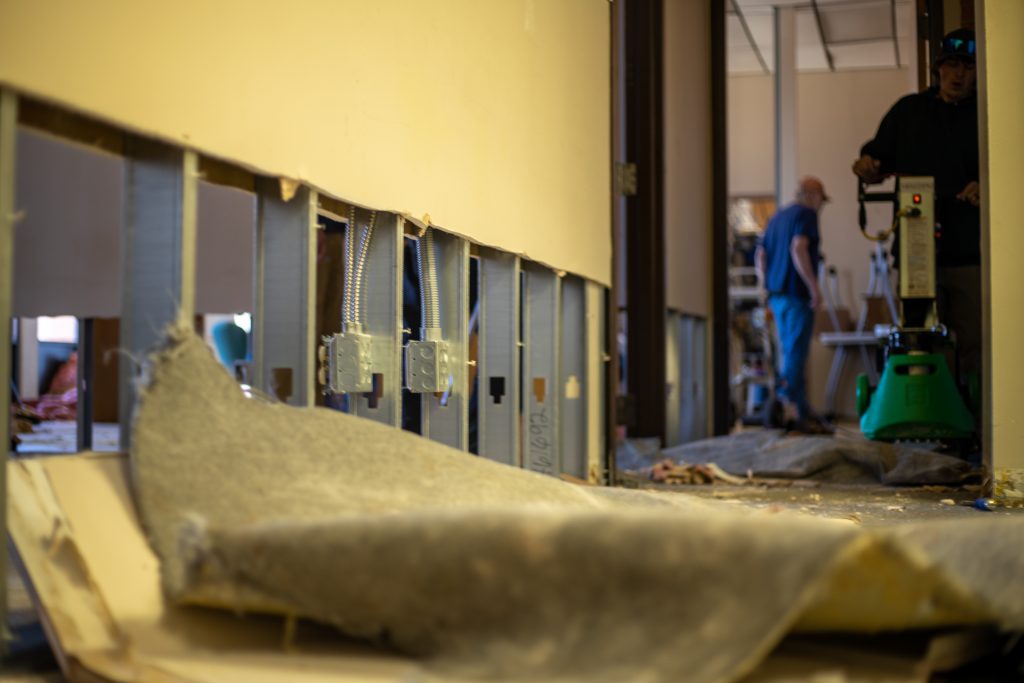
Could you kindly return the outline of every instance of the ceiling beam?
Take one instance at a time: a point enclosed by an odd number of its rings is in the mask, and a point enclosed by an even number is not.
[[[818,5],[816,0],[811,0],[811,6],[813,11],[818,32],[822,46],[830,71],[835,72],[834,60],[825,37],[822,20]]]
[[[887,34],[879,36],[870,36],[859,38],[853,38],[838,40],[833,40],[829,42],[829,46],[838,46],[864,44],[886,42],[890,42],[892,39],[890,34]]]
[[[898,40],[897,25],[896,0],[890,0],[892,34],[892,38],[897,69],[901,67],[901,60]]]
[[[740,22],[745,35],[761,66],[763,71],[766,75],[770,74],[770,70],[760,50],[758,45],[754,39],[747,23],[745,17],[736,0],[731,0],[733,11],[737,16]]]

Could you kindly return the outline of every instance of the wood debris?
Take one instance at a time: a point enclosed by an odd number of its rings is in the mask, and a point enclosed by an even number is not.
[[[670,459],[665,459],[651,467],[649,476],[652,481],[663,483],[681,485],[702,485],[720,483],[734,485],[749,485],[753,480],[728,474],[714,463],[700,464],[676,463]]]

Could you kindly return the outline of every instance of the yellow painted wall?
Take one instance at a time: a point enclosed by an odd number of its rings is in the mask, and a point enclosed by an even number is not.
[[[602,282],[610,282],[609,2],[603,0],[298,0],[288,3],[247,0],[140,2],[129,0],[1,0],[0,5],[0,84],[111,122],[270,174],[300,179],[329,194],[371,207],[429,217],[440,227]]]
[[[1021,397],[1024,390],[1024,263],[1024,217],[1021,212],[1021,189],[1024,185],[1024,43],[1020,40],[1024,25],[1024,3],[1019,0],[986,0],[984,4],[982,110],[987,117],[987,184],[983,184],[982,220],[988,227],[988,250],[985,256],[989,270],[990,324],[988,341],[990,354],[986,359],[991,385],[991,445],[994,466],[998,469],[1015,469],[1024,473],[1024,413],[1021,409]]]

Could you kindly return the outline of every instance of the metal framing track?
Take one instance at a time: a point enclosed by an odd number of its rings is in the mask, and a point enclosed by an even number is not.
[[[512,466],[522,466],[522,455],[519,414],[520,406],[520,281],[521,267],[519,258],[512,254],[490,250],[480,250],[480,282],[478,384],[478,443],[481,456]]]
[[[422,394],[422,435],[461,450],[468,450],[468,388],[467,383],[469,319],[469,243],[464,239],[435,230],[434,242],[437,251],[438,277],[442,339],[448,342],[451,377],[451,385],[448,392],[440,395]]]
[[[610,409],[609,400],[609,375],[617,371],[609,353],[607,303],[610,298],[608,289],[592,281],[584,281],[585,332],[585,394],[587,399],[586,414],[586,479],[593,484],[611,484],[611,458],[606,429]]]
[[[587,371],[587,333],[585,300],[586,294],[584,280],[574,276],[561,277],[561,331],[560,358],[557,364],[558,370],[559,421],[561,472],[585,480],[588,476],[587,429],[587,406],[589,377]]]
[[[564,472],[598,483],[607,481],[609,455],[603,427],[608,417],[609,349],[608,290],[599,284],[562,274],[499,250],[480,249],[480,287],[479,422],[481,454],[490,459],[555,475]],[[137,361],[159,341],[167,324],[194,325],[197,208],[201,158],[196,152],[118,132],[118,150],[126,159],[122,267],[122,299],[120,400],[123,449],[128,450]],[[274,396],[276,380],[291,378],[283,388],[291,405],[312,406],[315,387],[315,260],[318,195],[301,185],[285,200],[278,180],[252,177],[257,199],[253,385]],[[382,213],[370,250],[364,303],[366,332],[373,336],[374,373],[382,376],[372,409],[369,395],[354,396],[353,412],[397,427],[401,425],[401,334],[404,219]],[[454,235],[436,232],[442,335],[450,345],[452,380],[448,394],[423,396],[423,435],[465,451],[468,445],[469,242]],[[15,93],[0,89],[0,320],[9,320],[12,308],[15,149],[19,102]],[[91,391],[91,320],[83,320],[79,331],[84,350],[78,387],[86,397]],[[10,441],[10,423],[0,420],[0,436],[5,448],[0,469],[0,515],[4,515],[6,500],[6,464]],[[10,324],[0,326],[0,377],[11,379]],[[91,448],[91,418],[87,401],[81,414],[79,450]],[[6,628],[6,581],[0,581],[0,628]],[[0,391],[0,409],[9,410],[10,393]],[[0,549],[0,577],[6,576],[6,549]]]
[[[559,360],[561,349],[561,279],[554,271],[532,263],[524,266],[525,292],[523,311],[525,346],[523,376],[525,398],[524,433],[524,467],[533,471],[556,476],[562,471],[559,384],[560,377]]]
[[[370,243],[364,275],[365,283],[361,290],[363,294],[360,310],[364,311],[363,320],[363,332],[371,336],[371,363],[374,376],[374,392],[350,395],[350,413],[396,427],[401,427],[401,396],[403,381],[401,374],[403,266],[404,246],[404,219],[394,214],[378,212],[372,239]]]
[[[259,183],[258,194],[255,289],[255,310],[253,318],[253,353],[254,385],[271,396],[277,396],[293,406],[310,406],[314,404],[316,235],[317,223],[317,199],[314,191],[301,186],[290,200],[281,198],[279,184],[270,180]]]
[[[120,345],[127,352],[121,356],[119,384],[120,444],[122,450],[129,450],[137,371],[144,355],[158,343],[167,326],[176,322],[192,326],[194,311],[196,228],[197,214],[198,159],[196,153],[137,138],[128,138],[125,142],[125,171],[124,220],[122,236],[122,307],[120,327]]]

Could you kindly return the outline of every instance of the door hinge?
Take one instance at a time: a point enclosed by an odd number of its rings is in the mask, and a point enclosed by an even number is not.
[[[635,196],[637,193],[637,167],[635,163],[625,162],[615,162],[615,181],[617,193],[624,196]]]

